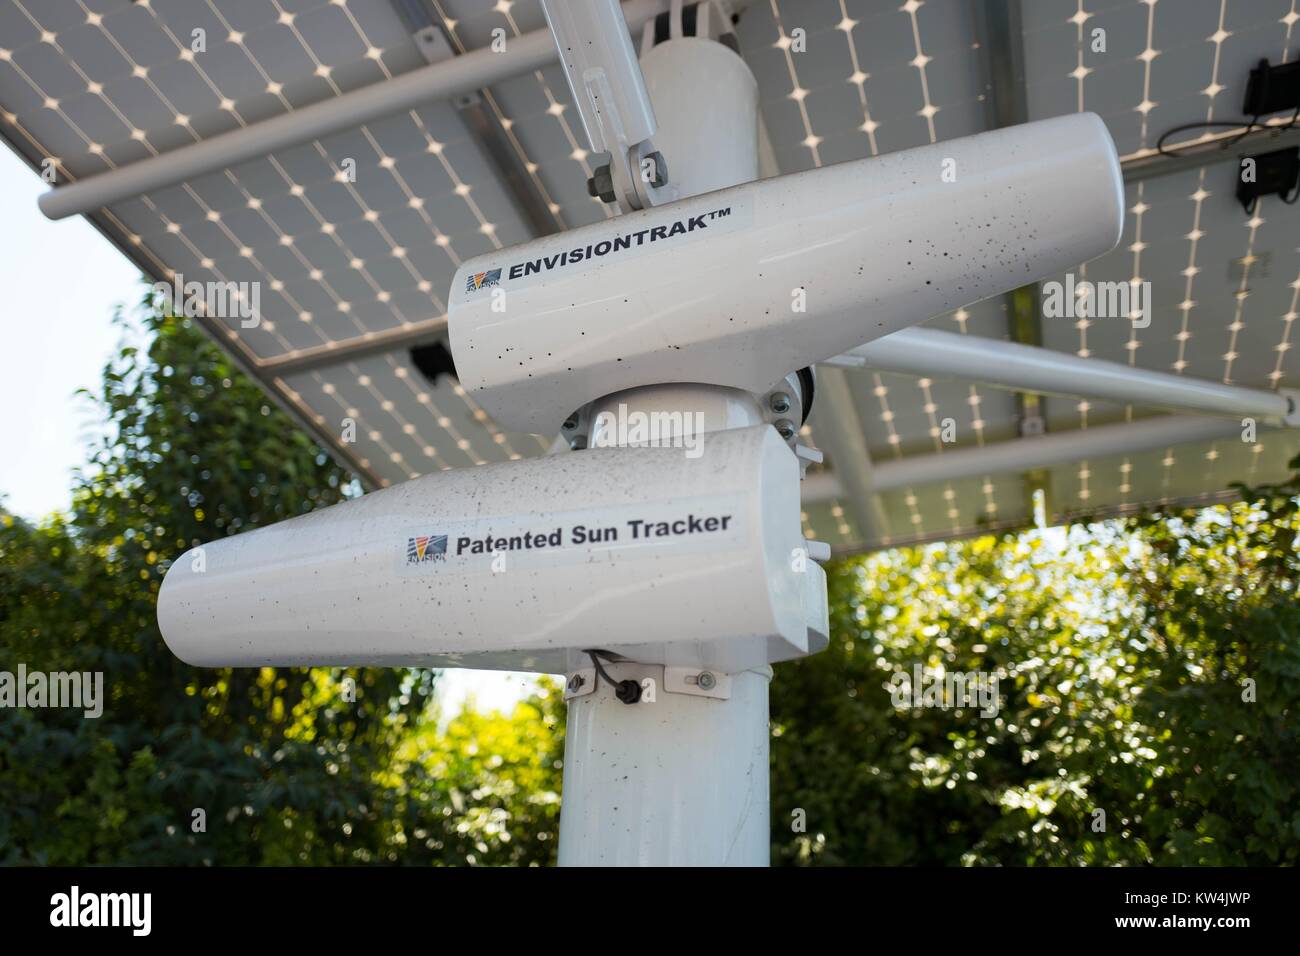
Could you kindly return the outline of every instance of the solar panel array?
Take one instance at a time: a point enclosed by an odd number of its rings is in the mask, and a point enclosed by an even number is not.
[[[449,376],[432,383],[413,365],[407,347],[442,335],[450,277],[463,259],[525,240],[537,232],[467,109],[484,110],[525,182],[557,227],[570,228],[614,215],[585,189],[594,166],[561,69],[556,64],[494,85],[485,97],[426,105],[112,205],[94,219],[151,277],[260,283],[260,324],[246,329],[238,318],[205,320],[224,348],[373,487],[437,470],[542,454],[550,440],[500,429]],[[1174,125],[1239,118],[1246,73],[1260,58],[1288,62],[1300,53],[1296,0],[1046,0],[998,5],[1018,11],[1018,36],[997,36],[982,5],[955,0],[755,0],[744,7],[735,29],[742,54],[758,80],[763,118],[782,172],[792,172],[976,133],[997,125],[996,58],[1015,48],[1023,54],[1022,118],[1035,119],[1085,109],[1101,114],[1125,157],[1140,158]],[[0,0],[0,133],[39,170],[50,159],[60,182],[83,179],[416,70],[430,54],[414,35],[410,8],[427,12],[451,55],[546,27],[536,0],[136,0]],[[1268,197],[1248,216],[1236,200],[1233,165],[1218,163],[1128,183],[1125,235],[1117,250],[1076,270],[1081,279],[1150,282],[1154,307],[1149,328],[1114,319],[1041,319],[1041,339],[1048,349],[1262,389],[1298,384],[1289,355],[1300,287],[1297,212]],[[1213,499],[1233,481],[1279,477],[1298,443],[1286,432],[1264,432],[1255,444],[1228,439],[1052,467],[1048,500],[1056,517],[1122,511],[1166,499]],[[1015,439],[1018,409],[1012,392],[961,382],[852,369],[846,373],[871,456],[878,462]],[[996,474],[883,492],[880,535],[870,540],[840,491],[804,504],[807,533],[844,550],[942,537],[1030,521],[1031,505],[1023,475]],[[1049,397],[1045,402],[1047,428],[1056,433],[1139,417],[1152,410]],[[1000,297],[931,320],[934,327],[1002,339],[1011,325]],[[945,418],[956,424],[956,443],[939,440]]]

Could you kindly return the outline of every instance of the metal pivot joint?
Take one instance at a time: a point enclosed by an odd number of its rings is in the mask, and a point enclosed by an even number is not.
[[[593,152],[609,154],[609,161],[599,166],[588,182],[589,194],[607,203],[617,203],[628,211],[648,208],[676,197],[658,194],[667,184],[667,167],[663,155],[650,142],[658,126],[619,0],[543,0],[542,7],[558,48],[567,79]]]

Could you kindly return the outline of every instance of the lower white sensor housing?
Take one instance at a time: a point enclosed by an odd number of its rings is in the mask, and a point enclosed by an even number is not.
[[[697,446],[605,448],[433,474],[275,525],[209,543],[182,555],[167,572],[158,601],[158,619],[166,644],[180,659],[197,666],[307,665],[456,666],[561,673],[590,665],[584,649],[599,648],[643,662],[736,671],[815,652],[827,639],[824,573],[807,555],[799,521],[799,469],[796,458],[770,425],[699,435]]]

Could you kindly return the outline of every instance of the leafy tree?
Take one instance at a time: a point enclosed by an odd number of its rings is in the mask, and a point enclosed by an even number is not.
[[[147,352],[125,347],[105,370],[98,404],[110,426],[76,485],[71,513],[34,526],[8,515],[0,516],[0,668],[104,672],[104,715],[97,720],[59,709],[0,710],[0,862],[180,864],[430,862],[407,838],[415,820],[476,813],[475,805],[434,780],[412,794],[391,779],[400,758],[428,777],[430,767],[465,756],[463,739],[430,737],[428,705],[434,681],[429,671],[374,669],[195,669],[175,659],[162,642],[155,619],[155,597],[169,560],[194,545],[341,501],[358,486],[187,320],[144,312],[141,320],[151,341]],[[507,797],[494,802],[497,822],[475,845],[487,859],[514,834],[499,824],[522,806],[529,829],[514,844],[547,860],[545,790],[559,791],[553,756],[533,754],[535,767],[520,752],[499,776]],[[557,701],[544,689],[515,716],[486,726],[505,750],[536,744],[537,717],[554,723]],[[462,844],[444,840],[442,860],[465,860]],[[529,781],[529,792],[506,786],[514,772]],[[340,693],[343,679],[355,681],[355,704]],[[206,830],[195,833],[198,810],[206,816]],[[411,754],[412,739],[425,741],[426,750]],[[468,793],[463,765],[457,783]]]
[[[553,865],[557,848],[564,725],[562,690],[554,679],[542,678],[534,694],[516,706],[512,714],[481,713],[470,705],[444,723],[436,712],[418,731],[404,739],[385,778],[396,794],[395,809],[401,828],[399,839],[411,842],[411,860],[430,863],[463,862],[473,865]]]
[[[833,641],[825,654],[777,666],[772,688],[773,852],[775,862],[801,864],[1264,864],[1300,862],[1300,604],[1297,600],[1300,478],[1281,485],[1243,489],[1239,505],[900,550],[838,562],[829,568]],[[202,670],[176,661],[157,634],[154,601],[168,561],[192,545],[341,501],[358,487],[188,321],[143,315],[148,350],[123,349],[105,371],[98,402],[109,428],[77,481],[71,511],[34,525],[0,512],[0,668],[104,672],[104,716],[87,720],[73,710],[0,708],[0,863],[262,863],[547,864],[555,857],[564,712],[558,685],[546,680],[510,714],[441,713],[431,697],[435,676],[426,670],[302,669]],[[933,675],[975,672],[999,679],[997,712],[892,699],[917,664]],[[206,811],[206,830],[195,833],[194,810]],[[357,686],[355,703],[340,692],[349,677]]]
[[[1299,477],[1281,485],[1246,490],[1238,505],[910,549],[842,562],[830,572],[833,640],[825,655],[779,666],[773,686],[773,859],[804,864],[1274,864],[1300,861],[1300,605],[1296,602]],[[890,689],[918,663],[934,672],[978,672],[999,677],[1000,709],[989,717],[973,709],[895,708]],[[806,811],[807,833],[791,831],[794,810]]]

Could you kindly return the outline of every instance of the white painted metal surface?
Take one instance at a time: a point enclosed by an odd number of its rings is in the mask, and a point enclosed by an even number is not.
[[[450,338],[461,383],[503,427],[538,433],[551,430],[572,410],[604,394],[639,385],[670,381],[701,382],[762,392],[785,374],[946,311],[1105,253],[1117,243],[1123,219],[1123,193],[1118,161],[1108,132],[1098,116],[1080,113],[899,153],[756,182],[681,201],[471,259],[456,272],[449,307]]]
[[[659,386],[646,386],[607,396],[593,403],[586,411],[588,427],[586,433],[589,447],[613,446],[643,443],[626,427],[629,414],[659,416],[658,421],[671,423],[673,436],[686,436],[761,424],[764,420],[753,394],[734,389],[670,384]]]
[[[662,124],[654,139],[657,148],[667,160],[669,175],[668,189],[680,197],[695,196],[755,180],[758,173],[758,88],[750,69],[738,55],[720,43],[711,40],[685,37],[651,47],[641,58],[648,87],[654,100],[671,105],[673,113],[690,101],[691,128],[670,120]]]
[[[845,367],[860,367],[938,377],[947,377],[1051,395],[1084,396],[1169,410],[1192,411],[1229,418],[1253,417],[1270,424],[1282,424],[1296,415],[1296,394],[1287,390],[1276,392],[1231,385],[1079,356],[1028,345],[926,328],[913,328],[899,331],[830,359],[827,364]]]
[[[769,769],[768,690],[771,668],[732,673],[728,700],[664,691],[663,667],[638,664],[605,665],[613,678],[654,682],[655,701],[625,705],[616,699],[608,685],[569,701],[558,862],[563,866],[641,865],[646,866],[766,866],[769,859]]]
[[[769,426],[759,426],[705,435],[697,447],[607,448],[431,475],[275,525],[216,541],[182,555],[169,570],[159,595],[158,616],[163,636],[177,657],[199,666],[313,665],[456,666],[562,673],[584,659],[579,650],[599,646],[642,661],[735,670],[806,654],[809,628],[823,632],[825,609],[811,605],[804,576],[791,562],[803,544],[797,509],[799,470],[794,454]]]
[[[610,154],[611,162],[622,165],[624,175],[637,175],[626,169],[629,150],[653,136],[657,127],[655,115],[618,0],[542,0],[542,5],[590,146],[594,152]]]
[[[558,860],[561,865],[766,865],[769,857],[768,667],[730,673],[725,699],[667,690],[664,668],[628,663],[611,670],[614,678],[653,682],[654,700],[624,705],[606,684],[569,701]],[[642,67],[664,123],[657,138],[674,156],[671,175],[700,189],[710,182],[744,182],[757,176],[757,154],[721,140],[754,120],[753,79],[746,66],[720,72],[715,83],[687,94],[681,78],[699,75],[689,63],[717,61],[708,42],[673,39],[646,54]],[[753,395],[735,389],[697,384],[654,384],[604,395],[592,406],[591,438],[599,436],[601,412],[700,412],[700,429],[742,427],[763,417]],[[808,654],[823,649],[828,639],[825,574],[805,553],[796,575],[803,589]],[[799,502],[782,487],[771,507],[797,517]],[[713,124],[708,119],[740,113],[740,118]],[[685,689],[674,670],[670,685]],[[664,321],[652,313],[646,322]],[[772,426],[760,427],[775,438]]]

